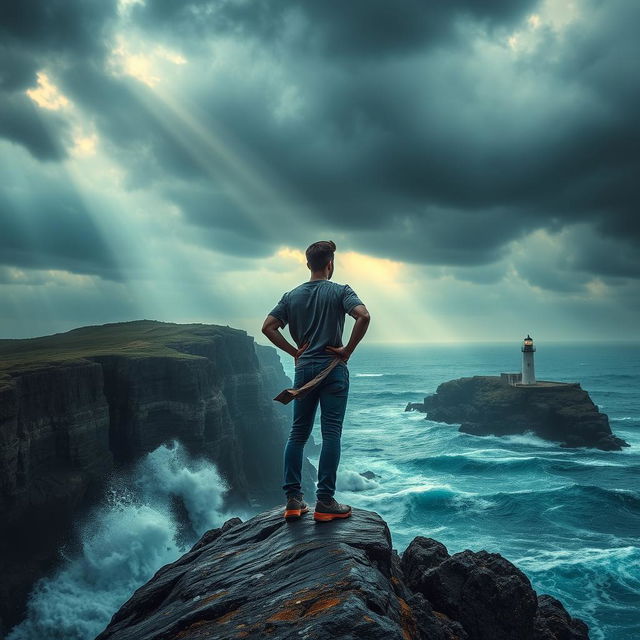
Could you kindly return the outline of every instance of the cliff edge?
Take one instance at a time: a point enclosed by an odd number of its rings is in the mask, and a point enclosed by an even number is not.
[[[228,486],[225,508],[264,509],[281,501],[282,452],[289,424],[287,414],[272,401],[274,387],[290,386],[274,348],[257,345],[245,331],[219,325],[170,323],[144,320],[82,327],[67,332],[27,339],[0,339],[0,574],[0,632],[21,620],[25,599],[34,581],[56,564],[58,549],[73,533],[73,524],[83,509],[98,500],[109,474],[130,465],[168,440],[178,439],[190,453],[213,460]],[[303,485],[310,494],[315,488],[313,467],[305,460]]]
[[[476,435],[498,435],[519,434],[531,430],[544,439],[560,442],[562,447],[593,447],[604,450],[620,450],[630,444],[612,433],[607,415],[600,412],[586,391],[577,383],[561,383],[543,382],[529,386],[514,386],[497,376],[472,376],[444,382],[438,386],[434,395],[425,397],[423,403],[409,403],[405,409],[426,412],[426,419],[450,424],[461,423],[459,431]]]
[[[124,604],[96,640],[129,640],[270,638],[277,639],[450,640],[588,640],[588,626],[570,615],[559,601],[548,594],[537,595],[526,575],[500,554],[466,549],[450,555],[443,544],[432,538],[417,536],[400,556],[392,547],[389,527],[377,513],[357,508],[349,519],[317,524],[309,512],[296,522],[285,522],[281,506],[264,512],[243,523],[239,518],[230,519],[220,528],[206,532],[185,556],[163,567]]]

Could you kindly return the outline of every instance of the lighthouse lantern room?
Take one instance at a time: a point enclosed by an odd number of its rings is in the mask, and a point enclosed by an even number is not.
[[[532,338],[528,334],[523,343],[522,349],[522,377],[521,384],[536,384],[534,364],[534,355],[535,349]]]

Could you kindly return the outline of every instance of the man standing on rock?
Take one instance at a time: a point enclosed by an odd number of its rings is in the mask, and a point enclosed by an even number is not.
[[[324,521],[351,516],[351,507],[337,502],[334,497],[338,464],[340,459],[342,424],[346,410],[349,388],[349,375],[347,361],[368,329],[370,316],[365,306],[348,284],[340,284],[330,281],[334,271],[334,253],[337,247],[333,241],[320,241],[312,244],[306,249],[307,266],[311,272],[310,280],[285,293],[264,321],[262,332],[270,341],[296,359],[294,387],[299,388],[321,374],[337,357],[338,361],[307,394],[294,400],[293,425],[284,452],[284,489],[287,500],[284,516],[287,520],[297,519],[310,510],[302,498],[301,479],[304,446],[311,434],[318,404],[321,409],[322,448],[318,466],[317,500],[314,515],[315,520]],[[342,346],[342,335],[346,313],[356,319],[348,344]],[[291,345],[279,330],[287,325],[297,346]]]

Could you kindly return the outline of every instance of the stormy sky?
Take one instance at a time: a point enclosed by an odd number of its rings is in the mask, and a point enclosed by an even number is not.
[[[87,325],[138,319],[229,324],[259,338],[263,319],[285,291],[308,279],[303,250],[315,240],[330,239],[337,243],[335,281],[350,284],[371,311],[370,341],[520,340],[528,331],[539,340],[636,340],[640,316],[640,221],[638,215],[640,68],[640,3],[635,0],[403,0],[295,1],[197,0],[20,0],[0,7],[0,337],[32,337]]]

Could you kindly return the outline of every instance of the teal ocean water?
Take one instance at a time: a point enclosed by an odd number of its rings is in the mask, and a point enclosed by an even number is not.
[[[343,435],[337,498],[342,502],[378,511],[389,523],[395,548],[402,551],[416,534],[433,537],[443,542],[451,553],[467,549],[500,552],[528,575],[536,591],[558,597],[572,614],[588,622],[591,637],[598,640],[636,640],[640,638],[640,345],[538,344],[535,358],[537,379],[580,382],[603,413],[608,414],[612,431],[633,445],[619,452],[564,448],[530,434],[502,437],[470,435],[458,432],[456,426],[426,421],[424,414],[403,411],[408,402],[419,402],[445,380],[472,375],[492,375],[521,369],[519,345],[456,345],[383,347],[362,345],[349,361],[351,388]],[[369,469],[379,476],[369,482],[359,474]],[[319,421],[313,435],[320,441]],[[291,363],[285,362],[288,373],[292,372]]]
[[[528,575],[536,591],[559,597],[571,614],[587,621],[593,640],[640,640],[640,345],[537,344],[536,371],[539,379],[579,381],[609,418],[613,432],[633,445],[619,452],[564,448],[531,435],[484,437],[459,433],[456,426],[427,421],[423,414],[404,411],[406,405],[434,392],[440,382],[459,377],[520,370],[520,345],[458,345],[385,347],[362,344],[349,361],[351,388],[344,428],[337,498],[355,506],[375,510],[389,523],[395,548],[402,552],[415,535],[432,536],[445,544],[451,554],[466,549],[501,553]],[[62,549],[59,569],[38,582],[31,593],[26,620],[8,633],[8,640],[93,640],[132,593],[161,567],[182,555],[199,536],[237,514],[244,520],[253,514],[222,513],[222,494],[227,490],[213,463],[189,458],[179,443],[160,447],[140,461],[129,477],[113,479],[105,500],[87,520],[78,523],[82,548]],[[176,521],[173,509],[176,497],[183,503],[191,527],[188,532]],[[286,373],[293,375],[293,360],[282,356]],[[359,474],[367,469],[378,475],[371,481]],[[313,435],[320,442],[319,414]]]

